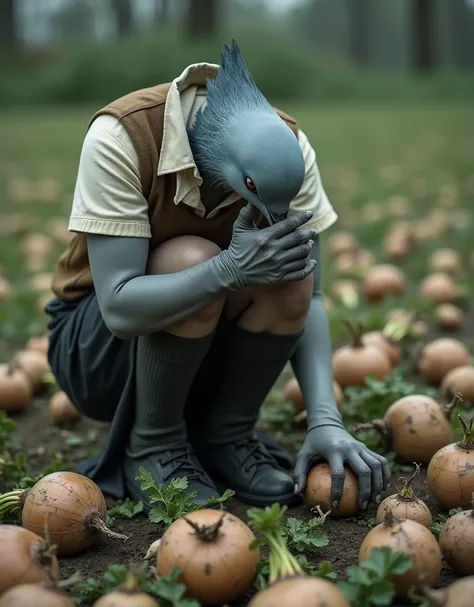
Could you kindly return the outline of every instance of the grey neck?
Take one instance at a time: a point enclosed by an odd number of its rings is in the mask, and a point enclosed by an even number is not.
[[[223,186],[215,187],[217,186],[210,186],[207,180],[204,180],[202,185],[200,187],[200,192],[201,200],[206,210],[206,213],[209,213],[216,208],[219,204],[225,200],[230,193],[229,189]]]

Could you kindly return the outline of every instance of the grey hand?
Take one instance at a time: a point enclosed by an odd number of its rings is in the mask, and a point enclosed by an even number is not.
[[[243,288],[250,285],[279,283],[300,280],[305,278],[312,273],[317,262],[309,257],[313,244],[312,239],[315,235],[315,231],[310,228],[298,229],[311,218],[312,212],[303,212],[274,225],[261,229],[256,229],[254,221],[258,212],[249,204],[241,210],[234,226],[232,239],[228,249],[219,255],[222,261],[234,276],[239,287]]]
[[[335,508],[341,497],[345,480],[344,462],[348,463],[359,479],[359,507],[363,509],[367,507],[369,500],[379,504],[381,491],[387,489],[390,481],[390,470],[387,460],[382,456],[371,451],[361,442],[355,439],[343,428],[335,426],[320,426],[308,431],[302,447],[298,455],[294,473],[295,484],[300,492],[305,489],[307,475],[313,459],[321,457],[327,461],[331,468],[332,483],[331,502]]]

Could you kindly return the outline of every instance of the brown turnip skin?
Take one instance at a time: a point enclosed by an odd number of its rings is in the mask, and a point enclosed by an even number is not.
[[[23,372],[27,376],[31,383],[34,395],[41,393],[44,388],[44,375],[50,371],[50,367],[46,355],[37,351],[31,350],[24,350],[16,353],[13,362],[14,366]]]
[[[470,353],[468,349],[464,344],[457,340],[452,338],[438,338],[427,344],[421,352],[418,364],[418,370],[424,378],[431,382],[439,384],[447,374],[449,372],[457,367],[469,364]]]
[[[445,588],[437,590],[425,590],[424,593],[428,597],[429,601],[428,607],[472,607],[473,603],[474,587],[474,576],[470,576],[458,580]]]
[[[384,421],[388,426],[390,448],[404,459],[427,464],[435,453],[454,439],[454,434],[449,420],[437,402],[429,396],[421,395],[412,395],[400,398],[393,403],[385,413]]]
[[[115,590],[101,597],[94,602],[92,607],[159,607],[159,603],[152,597],[142,592],[136,591],[129,592],[122,590]]]
[[[439,543],[444,559],[456,573],[463,576],[474,575],[474,510],[468,510],[458,513],[450,517],[446,523],[439,537]]]
[[[474,404],[474,366],[470,365],[463,365],[448,372],[441,383],[440,390],[444,395],[450,397],[455,393],[461,393],[464,404]]]
[[[276,582],[258,593],[249,602],[248,607],[346,607],[350,607],[350,605],[340,590],[333,584],[326,580],[319,578],[299,577],[295,577]]]
[[[33,395],[33,388],[29,379],[20,369],[14,368],[10,365],[4,364],[0,364],[0,409],[8,413],[19,411],[25,408],[31,402]]]
[[[393,343],[385,337],[382,331],[370,331],[362,335],[362,343],[365,345],[372,345],[381,349],[389,358],[392,365],[396,365],[400,363],[402,356],[401,348],[395,343]]]
[[[435,273],[426,277],[420,284],[420,294],[437,304],[452,303],[456,300],[456,285],[452,278],[443,273]]]
[[[407,281],[405,276],[401,270],[396,266],[391,264],[380,264],[372,267],[366,274],[363,284],[363,292],[368,301],[373,302],[379,301],[390,295],[397,295],[404,294],[407,288]]]
[[[14,587],[2,595],[0,599],[0,607],[75,607],[75,605],[67,595],[47,588],[39,584],[22,584]]]
[[[42,542],[40,536],[22,527],[12,525],[0,524],[0,571],[2,574],[0,577],[0,595],[17,585],[24,584],[37,584],[47,581],[48,577],[45,571],[40,565],[35,562],[32,556],[32,547],[38,542]],[[52,575],[57,578],[59,574],[59,568],[57,559],[54,554],[51,559],[52,567]]]
[[[69,422],[75,422],[81,419],[81,413],[77,410],[69,399],[65,392],[59,390],[50,400],[49,407],[51,415],[58,424]]]
[[[430,490],[439,505],[446,509],[461,507],[468,507],[471,503],[474,490],[474,448],[470,450],[461,448],[458,443],[452,443],[442,448],[434,455],[429,463],[427,471],[427,481]]]
[[[399,519],[404,519],[413,520],[428,528],[432,525],[432,515],[426,504],[421,500],[417,498],[411,499],[403,499],[400,495],[394,494],[384,499],[380,504],[377,510],[376,517],[376,524],[381,524],[385,518],[387,512],[391,511],[394,516]]]
[[[445,329],[458,329],[462,325],[464,317],[463,311],[459,307],[449,303],[438,304],[435,310],[434,315],[438,325]]]
[[[176,565],[181,568],[180,582],[186,585],[189,597],[193,598],[206,605],[220,605],[234,600],[246,593],[255,579],[257,566],[260,561],[260,549],[250,550],[249,546],[255,540],[255,536],[250,528],[236,516],[211,509],[200,509],[174,521],[163,534],[156,556],[156,568],[159,576],[167,576]],[[216,526],[221,518],[222,522],[214,539],[208,540],[202,539],[186,520],[189,520],[195,525],[209,527]]]
[[[380,380],[390,374],[392,367],[388,356],[377,347],[370,345],[365,345],[357,347],[349,346],[343,346],[335,351],[333,355],[333,375],[336,382],[344,389],[350,386],[365,386],[367,376],[374,376]]]
[[[433,252],[429,259],[429,266],[431,271],[436,273],[439,272],[453,275],[457,275],[461,268],[461,259],[459,254],[456,250],[448,248],[443,248]]]
[[[349,466],[345,466],[345,481],[342,495],[337,508],[333,508],[331,502],[331,473],[329,464],[325,463],[320,463],[313,467],[308,474],[305,492],[305,502],[312,507],[319,506],[324,513],[331,510],[330,517],[347,517],[354,516],[358,511],[358,493],[359,487],[357,477]]]
[[[405,574],[390,577],[395,587],[396,597],[400,599],[408,599],[411,588],[415,587],[419,592],[426,585],[433,586],[439,579],[442,563],[440,547],[432,533],[424,526],[412,520],[394,520],[392,523],[385,522],[373,528],[367,535],[361,545],[359,555],[359,564],[368,559],[372,548],[380,546],[388,546],[395,552],[405,552],[412,560],[412,568]]]
[[[286,383],[283,389],[283,397],[284,401],[293,404],[296,413],[300,413],[305,409],[305,405],[301,389],[299,385],[298,381],[295,377],[291,377]],[[341,409],[344,399],[344,394],[342,389],[336,381],[333,381],[334,394],[337,406]]]

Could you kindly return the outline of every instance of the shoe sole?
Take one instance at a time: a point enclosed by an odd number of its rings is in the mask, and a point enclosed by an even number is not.
[[[281,496],[262,496],[241,492],[236,490],[233,497],[244,504],[253,506],[262,507],[270,506],[275,503],[279,503],[281,505],[297,505],[302,499],[300,495],[295,495],[294,493],[279,495]],[[227,488],[218,483],[217,487],[222,494]]]

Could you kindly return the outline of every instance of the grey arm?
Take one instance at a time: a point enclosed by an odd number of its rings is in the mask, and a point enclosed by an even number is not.
[[[148,238],[116,237],[90,234],[87,238],[88,251],[93,280],[101,312],[108,328],[119,338],[126,339],[159,331],[174,323],[180,322],[209,304],[223,297],[234,282],[232,275],[218,256],[187,270],[171,274],[155,275],[145,275],[149,251],[149,242]]]
[[[321,250],[319,236],[315,236],[311,257],[318,262],[313,273],[313,295],[303,335],[291,360],[292,367],[301,387],[305,400],[308,417],[308,430],[320,425],[333,425],[344,427],[341,415],[336,404],[333,388],[331,339],[328,320],[323,298],[321,283]]]

